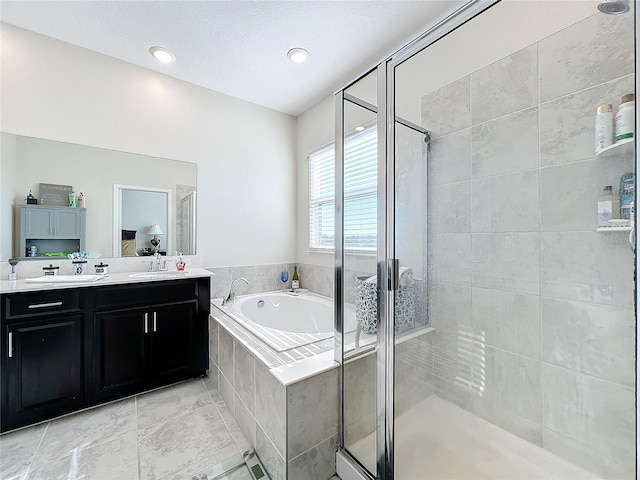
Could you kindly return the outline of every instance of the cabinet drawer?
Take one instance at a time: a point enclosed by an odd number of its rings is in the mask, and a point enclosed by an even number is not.
[[[62,312],[80,311],[82,306],[81,296],[81,292],[77,290],[57,290],[53,291],[15,294],[6,296],[4,302],[5,314],[7,319],[16,317],[29,316]]]
[[[158,303],[164,303],[168,301],[175,302],[197,298],[197,282],[193,280],[178,280],[174,281],[165,281],[153,282],[142,284],[97,288],[95,290],[95,305],[97,309],[111,308],[115,307],[140,306]]]

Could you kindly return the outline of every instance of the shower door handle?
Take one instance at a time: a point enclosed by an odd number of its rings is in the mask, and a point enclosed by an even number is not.
[[[633,253],[635,253],[636,249],[635,248],[635,226],[632,226],[629,236],[629,241],[630,247]]]
[[[392,291],[398,290],[399,284],[399,260],[394,258],[389,260],[388,267],[388,276],[389,280],[388,285],[389,290]]]

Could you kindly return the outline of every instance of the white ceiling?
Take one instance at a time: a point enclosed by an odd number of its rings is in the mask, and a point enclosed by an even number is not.
[[[1,0],[0,19],[5,22],[136,64],[208,88],[295,116],[361,73],[393,48],[410,39],[447,11],[460,4],[457,0],[427,0],[283,1],[256,0],[250,1],[98,1],[17,1]],[[171,65],[160,65],[148,54],[148,48],[155,45],[165,46],[176,54],[177,62]],[[312,53],[306,64],[292,64],[285,55],[292,47],[304,47]]]

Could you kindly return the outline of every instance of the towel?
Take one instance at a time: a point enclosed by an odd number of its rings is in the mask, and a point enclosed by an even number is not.
[[[409,267],[399,267],[399,286],[405,287],[410,286],[414,284],[412,269]],[[363,282],[370,284],[377,284],[377,275],[372,275]]]

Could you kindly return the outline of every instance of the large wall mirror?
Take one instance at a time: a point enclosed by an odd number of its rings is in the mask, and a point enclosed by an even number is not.
[[[0,136],[0,178],[2,182],[2,198],[0,250],[4,261],[10,256],[25,257],[19,239],[19,206],[25,204],[30,190],[41,205],[40,183],[72,186],[76,194],[84,193],[86,213],[86,230],[85,249],[92,258],[152,255],[156,249],[163,254],[195,254],[197,164],[192,163],[3,133]],[[61,253],[39,251],[37,258],[48,258],[42,254]]]

